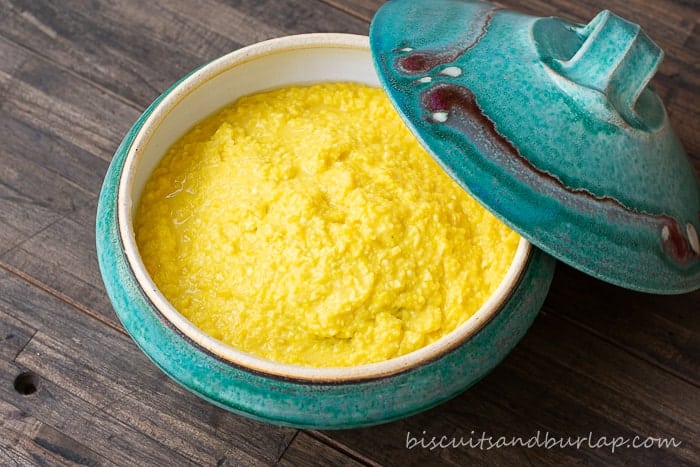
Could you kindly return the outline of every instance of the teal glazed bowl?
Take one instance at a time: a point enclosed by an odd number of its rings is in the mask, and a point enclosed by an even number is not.
[[[105,179],[98,206],[96,231],[99,264],[109,298],[121,322],[145,354],[168,376],[192,392],[214,404],[244,416],[286,426],[325,429],[355,428],[396,420],[437,405],[476,383],[497,365],[519,341],[534,320],[546,296],[554,271],[554,260],[522,238],[512,265],[495,293],[474,316],[441,340],[404,356],[378,363],[344,368],[312,368],[272,362],[234,349],[201,332],[168,303],[145,269],[136,246],[132,221],[134,211],[147,179],[169,146],[195,123],[243,95],[280,86],[325,81],[353,81],[378,86],[367,37],[343,34],[311,34],[280,38],[248,46],[204,65],[173,85],[154,102],[135,123],[117,149]]]

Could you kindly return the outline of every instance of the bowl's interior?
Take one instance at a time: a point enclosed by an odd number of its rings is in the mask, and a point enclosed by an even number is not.
[[[257,44],[249,54],[247,49],[227,55],[204,66],[170,90],[166,98],[145,124],[142,132],[146,134],[134,144],[140,147],[141,154],[129,164],[129,175],[134,177],[130,183],[132,200],[138,200],[146,181],[167,149],[194,124],[240,97],[259,91],[288,85],[327,81],[355,81],[379,87],[379,82],[373,67],[365,37],[348,35],[352,39],[349,44],[322,48],[309,43],[294,44],[287,49],[278,50],[273,40],[270,47],[264,47],[267,43]]]
[[[119,187],[118,202],[119,227],[127,259],[137,280],[160,313],[189,338],[212,353],[230,362],[262,372],[303,380],[346,380],[370,378],[399,372],[436,357],[462,342],[477,331],[497,312],[512,290],[527,262],[531,246],[526,240],[521,239],[514,261],[494,295],[465,323],[436,342],[409,354],[383,362],[347,368],[311,368],[273,362],[245,353],[224,344],[202,332],[174,309],[159,291],[146,271],[137,249],[133,228],[133,216],[142,191],[150,175],[169,147],[195,123],[242,96],[267,89],[289,85],[326,81],[351,81],[380,86],[373,67],[367,37],[343,34],[309,34],[271,40],[239,50],[207,64],[171,88],[158,105],[151,109],[128,152]]]

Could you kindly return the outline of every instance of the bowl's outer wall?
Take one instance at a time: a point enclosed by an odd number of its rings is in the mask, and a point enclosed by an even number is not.
[[[217,357],[195,344],[166,322],[160,313],[147,298],[134,276],[127,262],[120,239],[116,212],[119,181],[128,150],[143,123],[168,90],[149,107],[130,130],[116,152],[108,171],[101,191],[97,214],[96,237],[99,264],[108,295],[119,318],[130,335],[148,357],[172,379],[199,396],[230,411],[263,421],[301,428],[334,429],[368,426],[405,417],[436,405],[454,396],[475,383],[496,366],[522,337],[534,320],[546,296],[554,273],[555,259],[535,248],[511,297],[501,310],[473,336],[446,355],[404,372],[371,380],[336,382],[318,382],[291,380],[247,371]]]

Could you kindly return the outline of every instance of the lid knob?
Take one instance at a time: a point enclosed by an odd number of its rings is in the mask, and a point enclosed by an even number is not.
[[[559,74],[578,84],[601,92],[606,95],[611,104],[628,123],[637,126],[642,124],[635,108],[638,99],[655,73],[663,58],[663,52],[641,29],[639,25],[628,21],[605,9],[597,14],[590,23],[574,31],[580,36],[585,38],[582,45],[569,60],[553,60],[553,66]]]

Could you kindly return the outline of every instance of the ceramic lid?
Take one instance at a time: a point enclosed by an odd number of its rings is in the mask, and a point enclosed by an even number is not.
[[[506,10],[487,3],[456,0],[393,0],[383,5],[372,20],[370,42],[378,74],[392,101],[417,137],[451,176],[492,212],[534,244],[564,262],[595,277],[630,289],[659,293],[681,293],[700,288],[700,190],[697,176],[670,124],[661,99],[648,84],[662,59],[663,52],[634,24],[604,10],[586,26],[555,18],[538,18]]]

